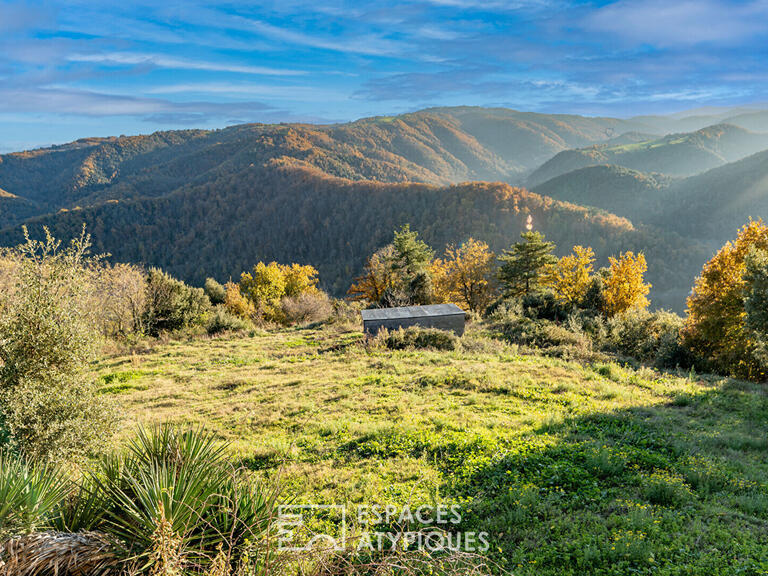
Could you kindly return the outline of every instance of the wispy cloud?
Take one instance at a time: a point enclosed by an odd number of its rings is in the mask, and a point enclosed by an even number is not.
[[[767,100],[768,83],[768,0],[626,0],[591,2],[572,0],[284,0],[211,2],[204,0],[173,2],[105,0],[0,0],[0,143],[24,141],[37,130],[46,143],[55,140],[57,126],[63,139],[77,131],[121,132],[173,125],[221,126],[229,122],[322,118],[346,119],[436,105],[506,105],[522,109],[546,111],[631,114],[704,105],[724,105]]]
[[[630,42],[661,47],[693,46],[703,44],[727,45],[742,44],[758,36],[764,36],[768,31],[768,2],[761,0],[745,2],[725,2],[718,0],[685,0],[673,2],[666,0],[622,0],[598,9],[584,18],[581,24],[587,31],[610,34],[618,41],[624,43]]]
[[[178,102],[157,98],[145,98],[78,90],[55,89],[13,90],[0,89],[0,113],[12,113],[37,112],[42,109],[54,111],[58,115],[68,115],[97,117],[106,116],[137,116],[147,120],[162,114],[168,117],[174,115],[180,118],[196,118],[199,123],[201,119],[212,116],[221,117],[255,117],[256,114],[274,110],[274,108],[261,102],[235,102],[231,103],[196,101]]]
[[[305,71],[250,65],[243,65],[225,62],[219,62],[192,60],[167,56],[159,54],[147,54],[123,52],[113,52],[100,54],[72,54],[67,58],[72,62],[95,62],[110,65],[147,65],[172,69],[229,72],[244,74],[284,76],[291,76],[304,75]]]
[[[284,43],[337,52],[369,55],[388,56],[401,53],[406,50],[408,46],[377,34],[355,35],[341,39],[330,39],[317,35],[301,32],[255,20],[246,20],[250,27],[256,32]]]
[[[185,83],[156,86],[147,90],[146,94],[215,94],[259,97],[278,98],[288,101],[316,101],[326,99],[342,100],[349,98],[348,94],[342,90],[329,88],[320,88],[309,85],[284,85],[214,82],[205,83]]]

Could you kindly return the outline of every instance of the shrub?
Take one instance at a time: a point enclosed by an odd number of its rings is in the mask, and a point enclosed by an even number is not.
[[[213,311],[208,317],[206,325],[206,330],[209,335],[218,334],[224,332],[233,332],[245,330],[249,328],[249,323],[241,318],[230,313],[226,307],[222,305],[218,305],[214,307]]]
[[[283,265],[273,262],[268,263],[258,262],[250,272],[242,273],[239,285],[240,291],[252,304],[257,315],[268,321],[281,323],[286,321],[282,300],[286,297],[291,298],[297,298],[304,294],[313,294],[318,292],[316,285],[318,281],[316,269],[312,266],[295,264]]]
[[[579,303],[579,307],[595,315],[601,314],[606,308],[606,297],[605,293],[606,289],[605,282],[605,278],[599,273],[592,277],[582,299]]]
[[[320,322],[328,319],[333,312],[333,308],[330,299],[324,292],[318,291],[301,293],[296,296],[287,296],[282,299],[282,307],[287,323],[293,323]]]
[[[229,312],[238,317],[245,319],[252,319],[255,315],[255,308],[252,302],[242,295],[239,284],[228,282],[225,287],[226,291],[224,305]]]
[[[506,339],[515,344],[543,348],[548,348],[556,346],[590,346],[590,341],[582,334],[570,331],[566,327],[544,320],[533,320],[529,318],[522,318],[501,324],[500,328]]]
[[[93,383],[87,378],[84,369],[93,357],[97,343],[96,322],[88,302],[92,300],[90,273],[95,259],[88,257],[89,239],[84,233],[65,249],[46,231],[46,240],[40,241],[27,238],[26,243],[17,248],[18,265],[13,294],[0,310],[0,359],[0,418],[12,441],[27,457],[40,461],[59,460],[81,457],[107,438],[115,422],[115,414],[111,405],[102,397],[97,396]]]
[[[569,304],[558,300],[552,292],[535,292],[523,297],[521,301],[523,314],[529,318],[556,321],[562,321],[566,319],[572,310],[573,307]]]
[[[500,322],[515,319],[522,316],[523,312],[520,300],[516,298],[507,298],[503,297],[498,299],[488,306],[484,312],[485,316],[493,321]]]
[[[204,285],[204,292],[208,297],[212,305],[224,304],[226,298],[226,287],[221,284],[212,278],[207,278]]]
[[[680,333],[685,321],[674,313],[663,311],[649,312],[642,310],[632,310],[609,319],[606,326],[607,330],[606,347],[611,351],[649,363],[661,368],[685,367],[690,365],[690,356],[682,342]]]
[[[454,333],[433,328],[422,328],[413,326],[408,328],[391,331],[381,330],[374,339],[387,348],[394,350],[400,350],[409,348],[445,350],[455,350],[459,345],[460,340]]]
[[[93,303],[96,308],[94,315],[97,319],[103,335],[109,337],[120,337],[132,334],[140,334],[144,332],[144,322],[143,313],[146,307],[147,289],[147,275],[143,270],[136,266],[129,264],[115,264],[106,266],[96,271],[96,296]]]
[[[591,359],[594,355],[591,341],[584,333],[570,330],[565,326],[545,320],[534,320],[526,317],[523,317],[497,323],[495,327],[505,340],[512,344],[530,348],[537,348],[547,355],[561,357],[586,360]]]
[[[148,332],[155,337],[162,331],[170,331],[179,329],[202,322],[210,307],[209,301],[202,288],[194,288],[158,269],[154,268],[149,271],[147,287],[147,298],[144,316]]]
[[[335,299],[332,302],[332,314],[330,321],[334,323],[342,323],[357,326],[361,325],[361,320],[360,311],[365,307],[365,303],[360,301],[351,301]]]

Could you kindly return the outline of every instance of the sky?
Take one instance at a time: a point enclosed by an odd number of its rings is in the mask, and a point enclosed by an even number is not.
[[[616,2],[581,2],[550,0],[405,0],[353,1],[289,0],[250,2],[90,0],[30,1],[0,0],[0,153],[71,141],[80,137],[146,133],[165,129],[212,128],[247,122],[337,122],[448,105],[504,106],[520,110],[619,116],[674,112],[704,106],[734,106],[768,102],[768,0],[725,2],[721,0],[620,0]]]

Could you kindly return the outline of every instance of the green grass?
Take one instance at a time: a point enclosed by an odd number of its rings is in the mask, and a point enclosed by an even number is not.
[[[564,574],[768,574],[768,399],[763,386],[726,379],[664,374],[647,369],[635,370],[614,364],[582,365],[544,356],[520,355],[517,348],[471,331],[455,351],[367,350],[356,331],[332,328],[259,332],[250,336],[168,342],[145,353],[106,359],[98,368],[106,384],[110,374],[140,374],[121,383],[142,385],[119,393],[129,421],[121,434],[131,434],[131,424],[167,421],[205,426],[233,443],[233,458],[265,477],[279,478],[296,502],[413,505],[438,501],[462,504],[462,530],[489,531],[493,558],[517,575]]]

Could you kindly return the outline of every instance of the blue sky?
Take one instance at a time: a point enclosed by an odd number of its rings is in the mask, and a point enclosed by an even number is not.
[[[536,111],[626,116],[677,111],[706,105],[721,106],[766,102],[768,90],[768,0],[725,2],[718,0],[579,2],[544,0],[305,1],[239,2],[71,0],[45,2],[0,0],[0,152],[94,136],[143,133],[161,129],[226,126],[234,123],[294,121],[329,122],[410,111],[436,105],[489,105]]]

